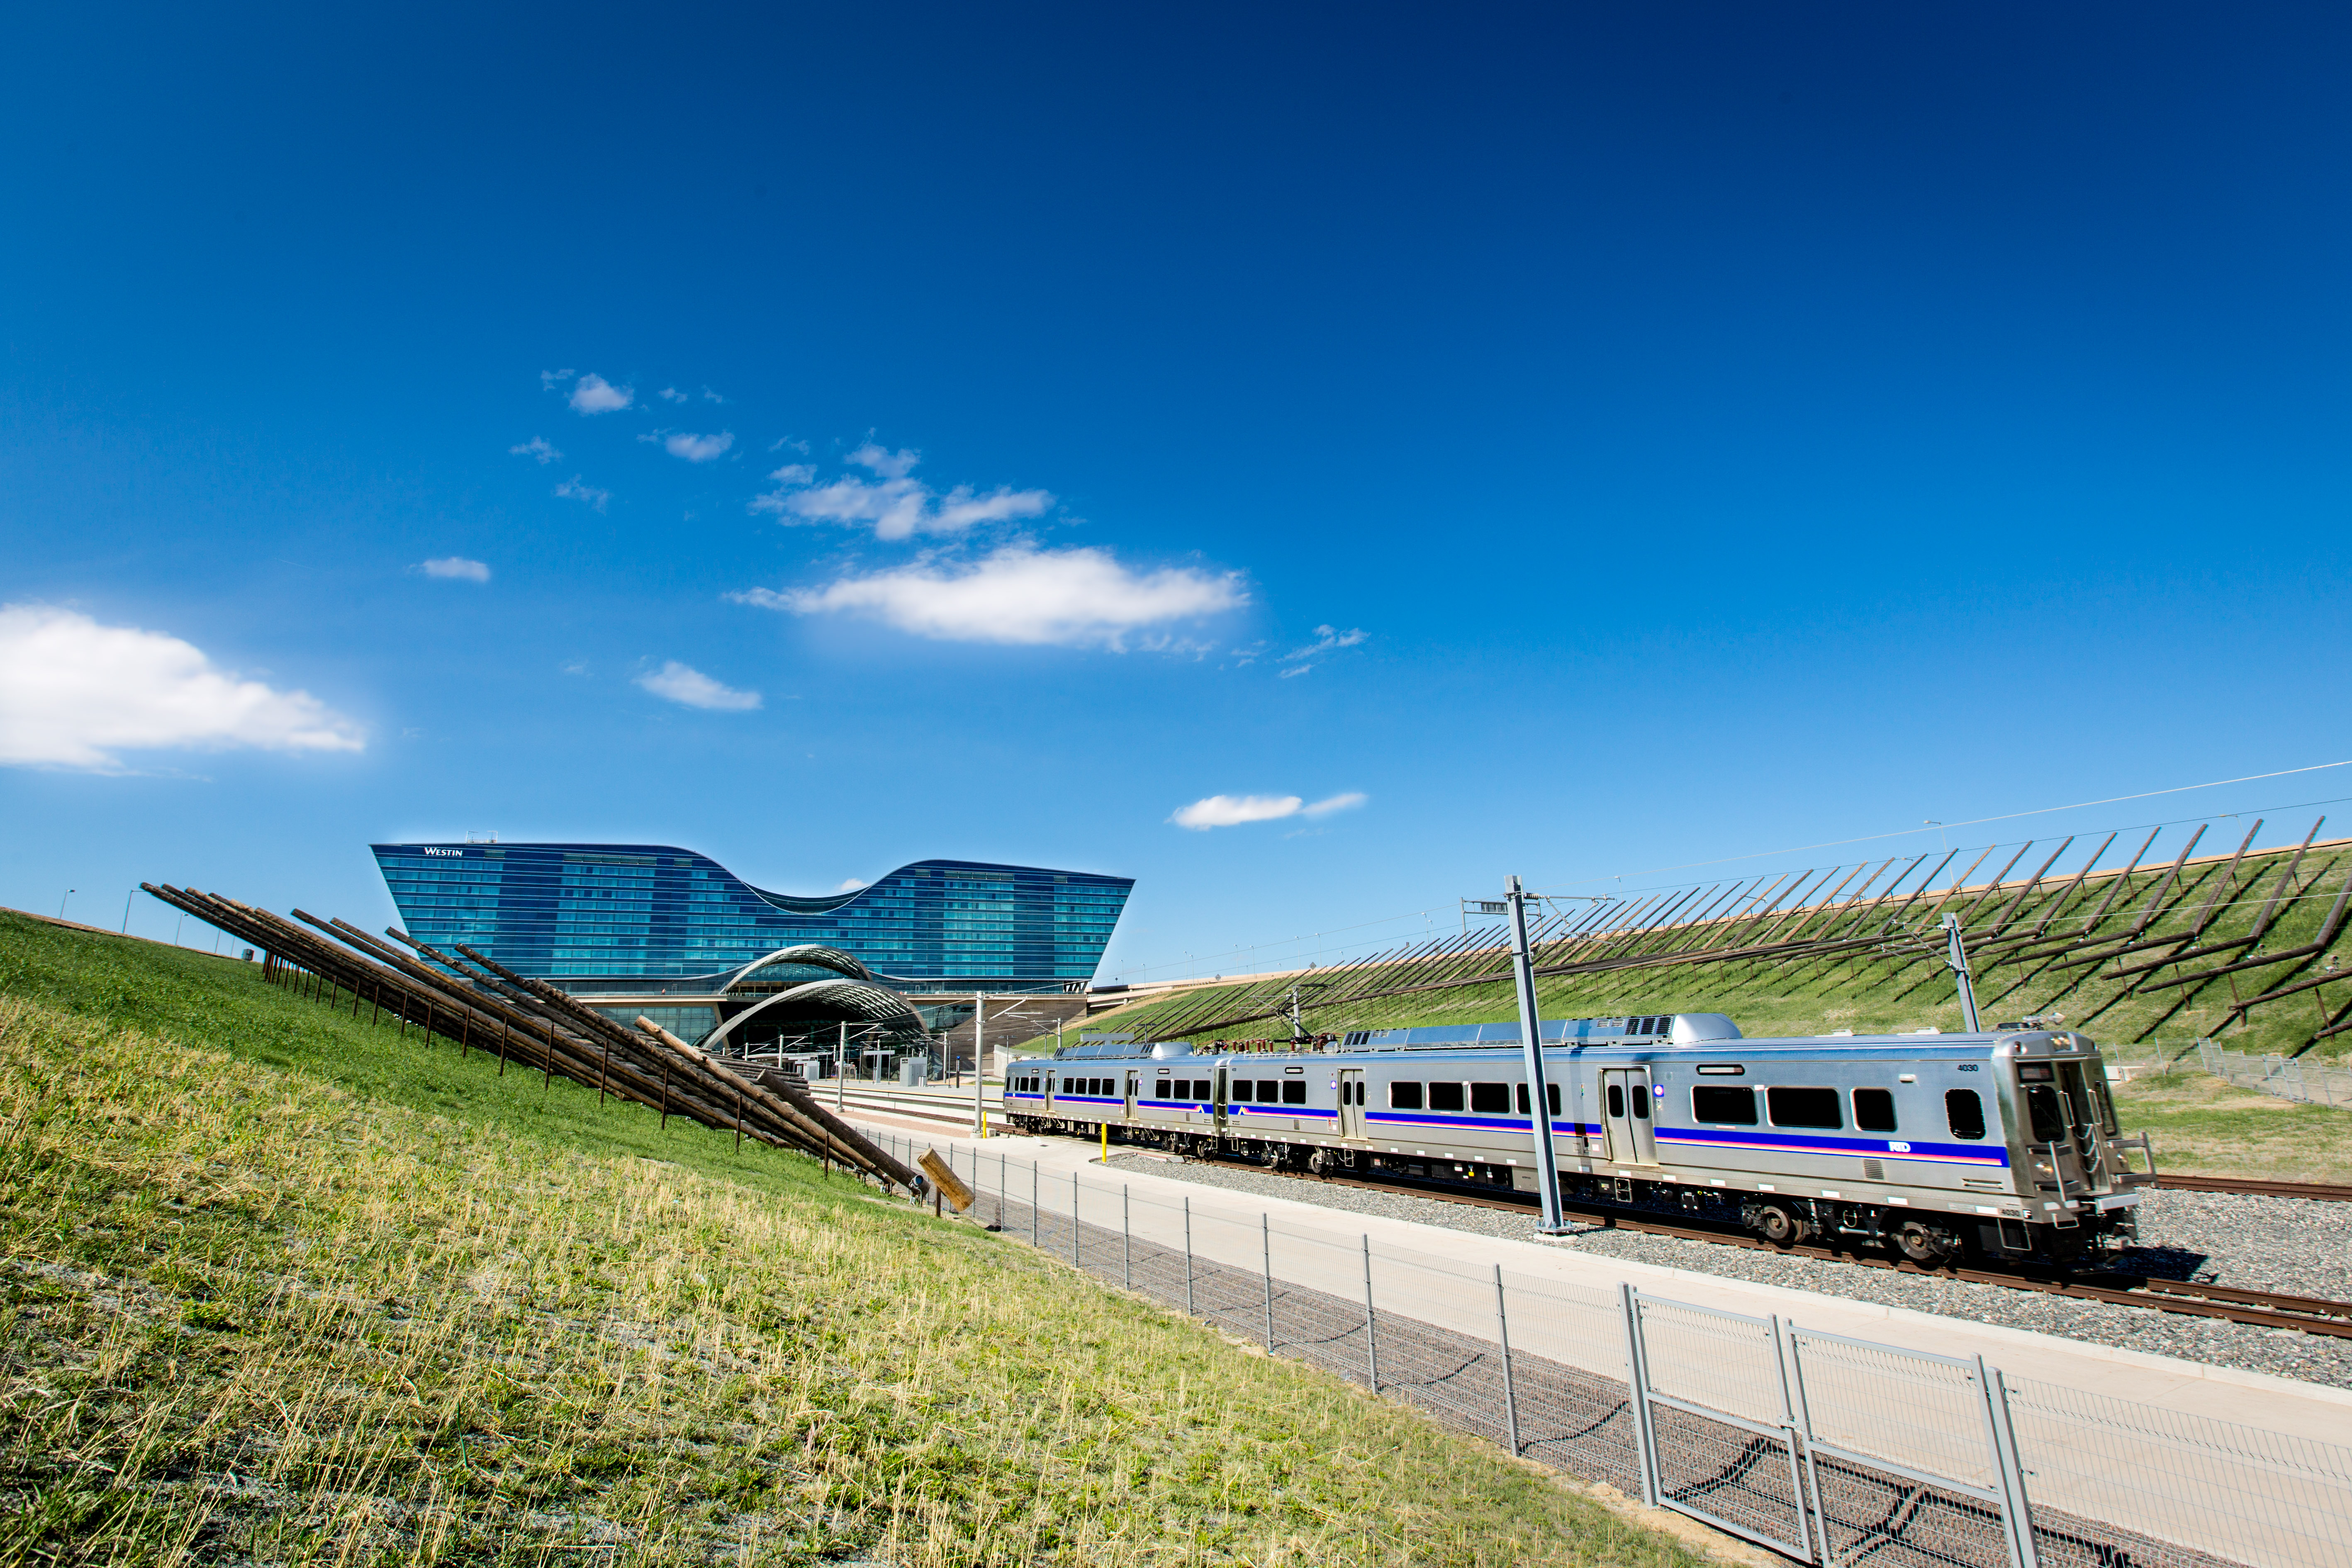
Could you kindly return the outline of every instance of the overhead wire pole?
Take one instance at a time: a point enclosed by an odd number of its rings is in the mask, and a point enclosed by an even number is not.
[[[1507,878],[1513,959],[1541,1211],[1540,1234],[1558,1235],[1564,1230],[1548,1092],[1541,1056],[1542,1046],[1525,912],[1525,894],[1517,875]]]

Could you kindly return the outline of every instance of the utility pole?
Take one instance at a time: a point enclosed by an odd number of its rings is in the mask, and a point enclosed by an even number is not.
[[[134,889],[126,895],[125,913],[121,929],[121,934],[127,935],[127,929],[132,900],[135,896],[136,889]]]
[[[845,1089],[844,1082],[846,1068],[846,1049],[848,1025],[845,1019],[839,1023],[839,1039],[836,1055],[836,1110],[843,1110]]]
[[[1541,1212],[1539,1234],[1557,1235],[1564,1231],[1547,1083],[1542,1060],[1542,1044],[1525,910],[1525,895],[1518,877],[1512,875],[1506,881],[1511,932],[1513,963],[1524,1051],[1526,1087],[1530,1112]]]
[[[974,1129],[976,1137],[985,1138],[984,1082],[984,994],[975,993],[973,1046],[974,1091]]]
[[[1947,965],[1954,974],[1966,1032],[1973,1034],[1981,1031],[1979,1014],[1958,918],[1956,914],[1947,913],[1940,921],[1948,936]]]

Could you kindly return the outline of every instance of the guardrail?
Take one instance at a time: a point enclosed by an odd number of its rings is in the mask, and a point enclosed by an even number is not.
[[[1864,1561],[1895,1568],[2318,1568],[2352,1562],[2352,1450],[2042,1383],[2006,1380],[1980,1359],[1932,1355],[1653,1296],[1626,1286],[1612,1293],[1397,1249],[1289,1231],[1261,1212],[1255,1226],[1106,1180],[1056,1174],[983,1146],[951,1146],[940,1153],[978,1195],[971,1213],[989,1227],[1276,1352],[1329,1371],[1522,1455],[1827,1568]],[[919,1136],[874,1134],[909,1163],[929,1145]]]

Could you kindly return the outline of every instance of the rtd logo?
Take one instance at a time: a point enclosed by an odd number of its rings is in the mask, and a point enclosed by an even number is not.
[[[428,857],[442,857],[461,858],[463,854],[462,849],[427,847],[422,852]]]

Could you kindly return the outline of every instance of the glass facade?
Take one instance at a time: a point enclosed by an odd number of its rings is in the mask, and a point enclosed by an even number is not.
[[[1130,878],[935,859],[905,866],[865,888],[827,897],[802,898],[758,890],[705,856],[666,846],[418,844],[371,846],[405,928],[416,940],[445,949],[462,942],[522,974],[539,978],[656,982],[718,976],[780,948],[808,942],[838,948],[859,959],[888,986],[904,991],[1023,989],[1091,980],[1133,883]]]

